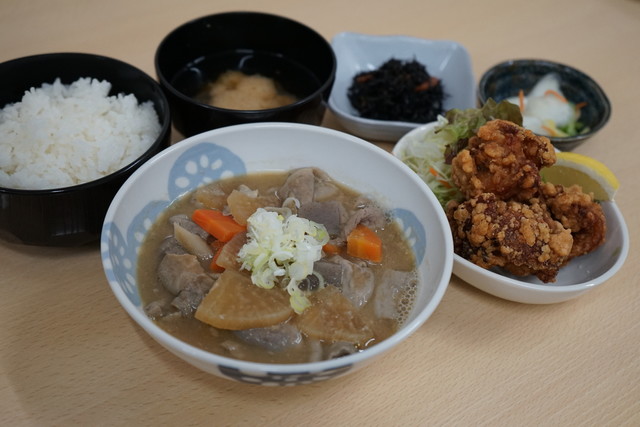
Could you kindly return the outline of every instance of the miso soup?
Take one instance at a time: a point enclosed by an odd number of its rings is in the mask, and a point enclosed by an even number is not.
[[[171,83],[184,94],[203,103],[212,104],[211,94],[212,86],[229,72],[237,72],[247,76],[254,76],[269,79],[279,95],[290,97],[292,102],[308,97],[320,88],[320,83],[314,73],[299,63],[272,52],[247,49],[237,49],[204,56],[196,59],[177,72]],[[249,107],[250,108],[230,108],[233,109],[257,109]]]

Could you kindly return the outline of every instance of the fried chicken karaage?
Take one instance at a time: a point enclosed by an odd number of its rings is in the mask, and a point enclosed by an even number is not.
[[[454,182],[465,196],[466,201],[450,201],[445,210],[453,233],[455,253],[484,268],[500,267],[517,276],[534,275],[544,282],[554,282],[560,268],[573,258],[590,252],[603,243],[606,235],[606,221],[602,208],[589,194],[585,194],[579,186],[565,187],[542,182],[539,173],[540,168],[553,165],[556,159],[554,149],[547,138],[537,136],[515,124],[504,120],[493,120],[480,127],[476,135],[470,138],[467,146],[452,159],[452,175]]]
[[[541,194],[553,217],[559,221],[564,227],[571,230],[574,240],[570,256],[572,258],[589,253],[605,242],[606,234],[606,219],[601,206],[594,202],[590,194],[585,194],[579,186],[564,187],[560,185],[554,185],[550,183],[541,184]]]
[[[452,176],[455,184],[468,199],[483,193],[492,193],[503,199],[527,200],[537,195],[540,182],[539,170],[543,167],[552,165],[556,159],[554,149],[548,138],[540,136],[513,123],[503,120],[489,121],[477,131],[477,135],[470,138],[466,149],[461,151],[452,161]]]
[[[491,193],[484,193],[459,204],[453,201],[447,205],[447,213],[453,233],[455,253],[484,268],[499,266],[516,275],[535,275],[544,282],[552,281],[556,276],[561,266],[565,264],[570,255],[573,241],[571,231],[565,228],[558,222],[552,219],[545,205],[534,199],[530,205],[515,201],[505,201],[498,199],[496,195]]]

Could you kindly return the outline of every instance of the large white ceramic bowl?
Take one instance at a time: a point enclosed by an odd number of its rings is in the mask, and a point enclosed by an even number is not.
[[[356,74],[377,69],[385,62],[392,58],[400,60],[416,60],[425,66],[430,75],[440,78],[446,95],[443,104],[444,112],[453,108],[465,109],[476,107],[476,91],[470,56],[464,46],[454,41],[424,39],[399,35],[369,35],[347,32],[336,34],[332,41],[332,46],[337,58],[337,68],[335,81],[329,100],[329,107],[338,121],[348,132],[366,139],[380,141],[396,141],[409,131],[421,125],[421,123],[375,120],[361,117],[351,104],[347,96],[348,90]]]
[[[101,238],[101,253],[105,274],[115,295],[128,314],[159,343],[174,354],[204,371],[239,381],[268,385],[289,385],[313,382],[343,375],[359,368],[399,344],[426,321],[439,304],[451,277],[453,258],[453,245],[446,218],[435,197],[423,182],[405,165],[389,153],[359,138],[337,131],[309,125],[277,123],[262,123],[225,127],[191,137],[168,148],[141,167],[121,188],[107,212]],[[259,171],[288,170],[304,166],[319,167],[347,186],[374,197],[387,206],[410,240],[419,268],[419,285],[415,306],[404,325],[390,338],[364,351],[337,359],[305,364],[265,364],[240,361],[207,352],[187,344],[164,331],[145,315],[138,291],[136,277],[137,251],[147,231],[156,218],[173,200],[203,184],[225,177]]]
[[[534,276],[518,277],[499,269],[489,270],[480,267],[454,253],[454,262],[453,273],[476,288],[498,297],[519,303],[540,304],[557,303],[575,298],[604,283],[614,275],[624,264],[629,250],[629,235],[625,221],[615,202],[601,202],[607,220],[607,231],[605,244],[589,254],[575,258],[560,270],[555,282],[545,284]],[[419,127],[405,135],[394,147],[393,154],[401,159],[408,144],[424,140],[424,135],[436,126],[435,122]]]

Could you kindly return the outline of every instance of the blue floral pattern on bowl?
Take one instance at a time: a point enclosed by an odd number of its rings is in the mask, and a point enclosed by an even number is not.
[[[212,143],[201,143],[184,152],[177,160],[171,169],[166,183],[168,198],[164,200],[156,200],[148,203],[134,218],[125,233],[114,223],[105,224],[104,231],[101,238],[102,258],[105,266],[105,274],[110,282],[119,284],[130,301],[137,306],[141,306],[140,298],[135,285],[136,265],[134,260],[146,233],[162,211],[168,207],[170,203],[192,188],[226,177],[245,174],[246,167],[242,159],[226,148]]]
[[[392,217],[398,222],[414,252],[416,265],[420,265],[424,258],[426,250],[427,240],[425,230],[423,225],[415,214],[411,211],[405,209],[397,208],[392,210]]]
[[[323,381],[333,377],[337,377],[345,374],[354,366],[349,364],[330,369],[312,372],[310,371],[303,371],[285,374],[268,372],[262,376],[262,374],[248,373],[233,367],[219,366],[220,373],[239,382],[253,384],[258,384],[268,386],[288,386],[310,384],[316,382]]]

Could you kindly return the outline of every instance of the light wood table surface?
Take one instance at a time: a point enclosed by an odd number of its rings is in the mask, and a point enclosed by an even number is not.
[[[476,80],[493,64],[512,58],[542,58],[564,62],[585,71],[601,84],[612,101],[613,114],[606,128],[575,151],[603,160],[616,173],[622,184],[616,200],[627,221],[631,237],[631,251],[622,271],[601,287],[574,300],[560,304],[536,306],[508,302],[483,293],[453,276],[443,301],[428,322],[399,347],[365,369],[345,377],[309,386],[270,388],[235,383],[203,373],[164,350],[130,319],[111,293],[103,273],[97,245],[80,248],[43,248],[0,242],[0,425],[493,425],[612,425],[640,425],[640,265],[638,257],[640,195],[640,2],[636,0],[542,0],[538,1],[500,0],[289,1],[285,0],[256,1],[0,0],[0,61],[38,53],[73,51],[96,53],[127,61],[154,76],[153,59],[155,48],[166,33],[187,20],[211,13],[234,10],[258,10],[281,14],[308,24],[329,39],[343,30],[372,34],[401,34],[425,38],[454,40],[466,46],[471,56]],[[329,113],[323,125],[341,129]]]

